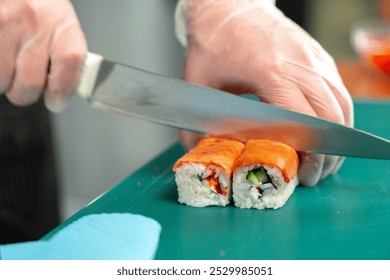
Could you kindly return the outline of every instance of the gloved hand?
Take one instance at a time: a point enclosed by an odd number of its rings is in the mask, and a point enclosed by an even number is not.
[[[188,42],[184,73],[184,79],[190,82],[231,92],[236,94],[251,93],[257,96],[261,101],[349,126],[353,126],[353,105],[349,94],[343,84],[333,59],[314,39],[282,13],[271,0],[180,0],[176,10],[176,30],[178,39],[186,46]],[[302,185],[314,186],[320,180],[337,171],[344,160],[337,157],[302,153],[298,176]],[[188,148],[193,146],[199,136],[188,132],[181,132],[182,143]]]
[[[45,105],[53,111],[60,111],[65,107],[71,94],[76,88],[87,50],[86,41],[73,8],[69,0],[2,0],[0,6],[0,92],[5,92],[8,99],[16,105],[25,106],[37,102],[43,90],[45,94]]]

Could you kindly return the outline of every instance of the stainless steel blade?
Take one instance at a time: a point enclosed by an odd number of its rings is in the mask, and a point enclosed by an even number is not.
[[[100,66],[93,94],[90,98],[93,103],[109,110],[124,114],[141,119],[181,129],[245,140],[252,138],[267,138],[287,143],[297,150],[313,153],[385,159],[390,159],[390,144],[389,140],[361,131],[327,121],[256,101],[251,100],[216,90],[187,83],[178,79],[173,79],[131,67],[104,60]]]

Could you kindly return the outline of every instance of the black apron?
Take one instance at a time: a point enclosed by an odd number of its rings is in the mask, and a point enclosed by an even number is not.
[[[26,107],[17,107],[11,104],[2,94],[0,100],[0,243],[4,244],[38,239],[59,223],[58,194],[55,162],[54,157],[52,137],[50,126],[49,113],[41,101],[36,104]]]

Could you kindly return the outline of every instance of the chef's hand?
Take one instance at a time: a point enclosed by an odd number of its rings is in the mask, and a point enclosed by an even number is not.
[[[87,51],[86,41],[73,8],[69,0],[2,0],[0,4],[0,92],[4,92],[12,104],[23,106],[30,105],[38,100],[42,92],[46,93],[44,99],[47,107],[53,111],[60,111],[65,107],[70,96],[77,86],[84,59]]]
[[[349,126],[353,126],[353,108],[351,98],[340,77],[333,59],[314,39],[276,8],[273,0],[243,0],[239,1],[227,0],[181,0],[178,4],[176,12],[176,30],[178,39],[187,46],[184,79],[190,82],[239,94],[248,93],[254,94],[262,101],[310,115],[319,117]],[[301,184],[311,186],[338,170],[344,159],[337,157],[302,153],[299,174]],[[183,131],[181,134],[183,145],[189,148],[195,144],[199,136]]]

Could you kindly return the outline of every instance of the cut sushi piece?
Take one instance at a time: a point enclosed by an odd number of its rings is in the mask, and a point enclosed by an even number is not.
[[[246,144],[243,152],[236,162],[234,167],[233,180],[233,198],[235,206],[242,208],[255,208],[259,209],[270,208],[279,208],[283,206],[294,191],[299,182],[297,172],[299,161],[298,156],[295,150],[289,146],[279,142],[262,139],[260,140],[249,140]]]
[[[178,190],[178,201],[187,205],[197,207],[203,207],[211,205],[222,206],[229,204],[231,197],[231,180],[232,170],[235,162],[242,152],[245,145],[238,141],[231,140],[213,137],[209,137],[202,140],[191,150],[176,162],[173,169]]]

